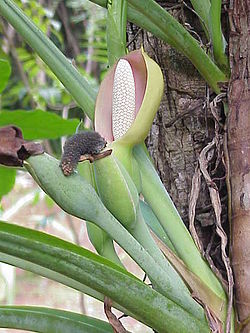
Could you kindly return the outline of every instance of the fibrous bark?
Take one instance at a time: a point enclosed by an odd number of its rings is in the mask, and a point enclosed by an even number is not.
[[[229,105],[228,128],[229,176],[230,174],[231,198],[231,203],[232,213],[231,218],[232,228],[232,262],[235,278],[236,300],[236,304],[240,321],[246,320],[250,315],[250,211],[250,90],[250,79],[249,75],[250,71],[250,40],[249,35],[250,11],[250,4],[249,0],[235,0],[231,1],[230,16],[230,55],[231,77],[228,94]],[[250,332],[250,323],[245,327],[244,332]]]

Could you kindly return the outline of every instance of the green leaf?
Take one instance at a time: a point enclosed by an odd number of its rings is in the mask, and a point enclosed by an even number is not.
[[[10,111],[4,110],[0,112],[0,126],[10,125],[14,125],[21,128],[24,138],[28,140],[43,139],[54,139],[66,135],[71,135],[75,133],[76,128],[80,121],[76,119],[64,119],[54,113],[50,112],[46,112],[41,110],[29,111],[22,110]]]
[[[210,35],[212,40],[213,52],[214,58],[219,67],[226,73],[229,74],[230,71],[229,66],[229,62],[227,56],[226,57],[225,52],[224,41],[225,43],[224,37],[222,33],[221,26],[221,0],[211,0],[211,5],[209,13],[209,27]]]
[[[107,10],[108,8],[107,23],[107,44],[109,64],[111,67],[118,59],[126,54],[126,37],[127,15],[127,0],[120,0],[116,1],[112,1],[111,3],[108,3]]]
[[[209,12],[211,4],[210,5],[210,0],[190,0],[191,3],[196,13],[199,18],[204,31],[205,32],[208,39],[209,41]]]
[[[29,306],[0,306],[0,328],[6,328],[19,329],[43,333],[63,333],[67,332],[82,333],[112,333],[113,331],[111,325],[106,322],[88,316],[66,311],[48,308]]]
[[[0,200],[1,200],[3,196],[9,193],[12,189],[15,183],[16,171],[16,170],[12,168],[8,168],[3,166],[0,166]]]
[[[4,59],[0,59],[0,94],[3,91],[7,84],[9,77],[11,73],[11,67],[8,61]]]
[[[61,276],[66,278],[65,282],[70,281],[74,281],[78,283],[78,290],[82,285],[93,289],[100,293],[105,295],[112,299],[115,303],[120,305],[126,312],[147,325],[162,333],[197,333],[210,332],[206,322],[195,318],[182,308],[143,283],[131,274],[119,266],[114,264],[108,260],[93,253],[83,248],[50,235],[37,231],[4,222],[0,222],[0,255],[1,261],[19,267],[25,268],[32,271],[37,271],[46,276],[50,271],[50,277],[55,278],[52,272],[57,272]]]

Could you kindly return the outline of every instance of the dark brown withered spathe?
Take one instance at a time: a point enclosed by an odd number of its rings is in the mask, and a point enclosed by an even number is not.
[[[63,172],[65,176],[69,175],[73,172],[76,167],[81,156],[86,154],[93,155],[99,154],[106,145],[105,139],[101,137],[99,133],[94,131],[87,131],[85,132],[78,133],[67,139],[64,146],[60,165]]]
[[[21,129],[13,125],[11,125],[0,128],[0,164],[7,166],[23,166],[23,161],[31,156],[43,154],[44,151],[42,145],[39,143],[35,143],[31,141],[27,141],[23,139],[23,137]]]

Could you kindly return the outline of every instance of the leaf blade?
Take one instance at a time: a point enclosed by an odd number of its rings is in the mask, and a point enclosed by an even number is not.
[[[22,129],[23,135],[26,140],[47,139],[54,139],[66,135],[71,135],[75,133],[76,128],[79,123],[79,119],[64,119],[56,114],[51,112],[47,112],[40,110],[29,111],[23,110],[10,111],[6,110],[0,110],[0,126],[10,125],[14,125]]]
[[[96,255],[85,249],[47,234],[15,225],[9,224],[4,222],[0,222],[0,251],[16,258],[25,259],[50,269],[52,269],[74,280],[87,285],[92,288],[106,295],[122,306],[136,318],[148,325],[162,332],[208,332],[208,328],[203,322],[199,321],[178,306],[147,286],[125,270],[102,257]],[[168,326],[164,325],[168,319]]]
[[[0,202],[2,198],[2,197],[7,194],[11,191],[15,183],[16,174],[16,170],[15,169],[7,168],[3,166],[0,166]]]
[[[4,59],[0,59],[0,93],[4,90],[7,84],[9,77],[11,73],[11,67],[8,61]]]
[[[61,333],[67,332],[82,333],[112,333],[113,331],[110,325],[106,322],[90,317],[67,311],[39,307],[17,306],[0,306],[0,327],[5,328],[12,328],[38,332],[43,333],[50,333],[54,332]]]

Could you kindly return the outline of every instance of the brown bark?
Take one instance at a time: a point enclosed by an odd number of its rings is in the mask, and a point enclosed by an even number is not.
[[[229,106],[228,129],[228,144],[230,175],[232,217],[231,215],[232,231],[232,263],[235,276],[236,304],[240,321],[244,321],[250,314],[250,266],[249,262],[250,254],[250,154],[250,95],[249,88],[250,79],[249,75],[250,71],[250,40],[249,36],[250,10],[250,4],[249,0],[234,0],[231,5],[230,18],[230,53],[231,77],[228,94]],[[250,332],[250,323],[245,327],[244,332]]]

